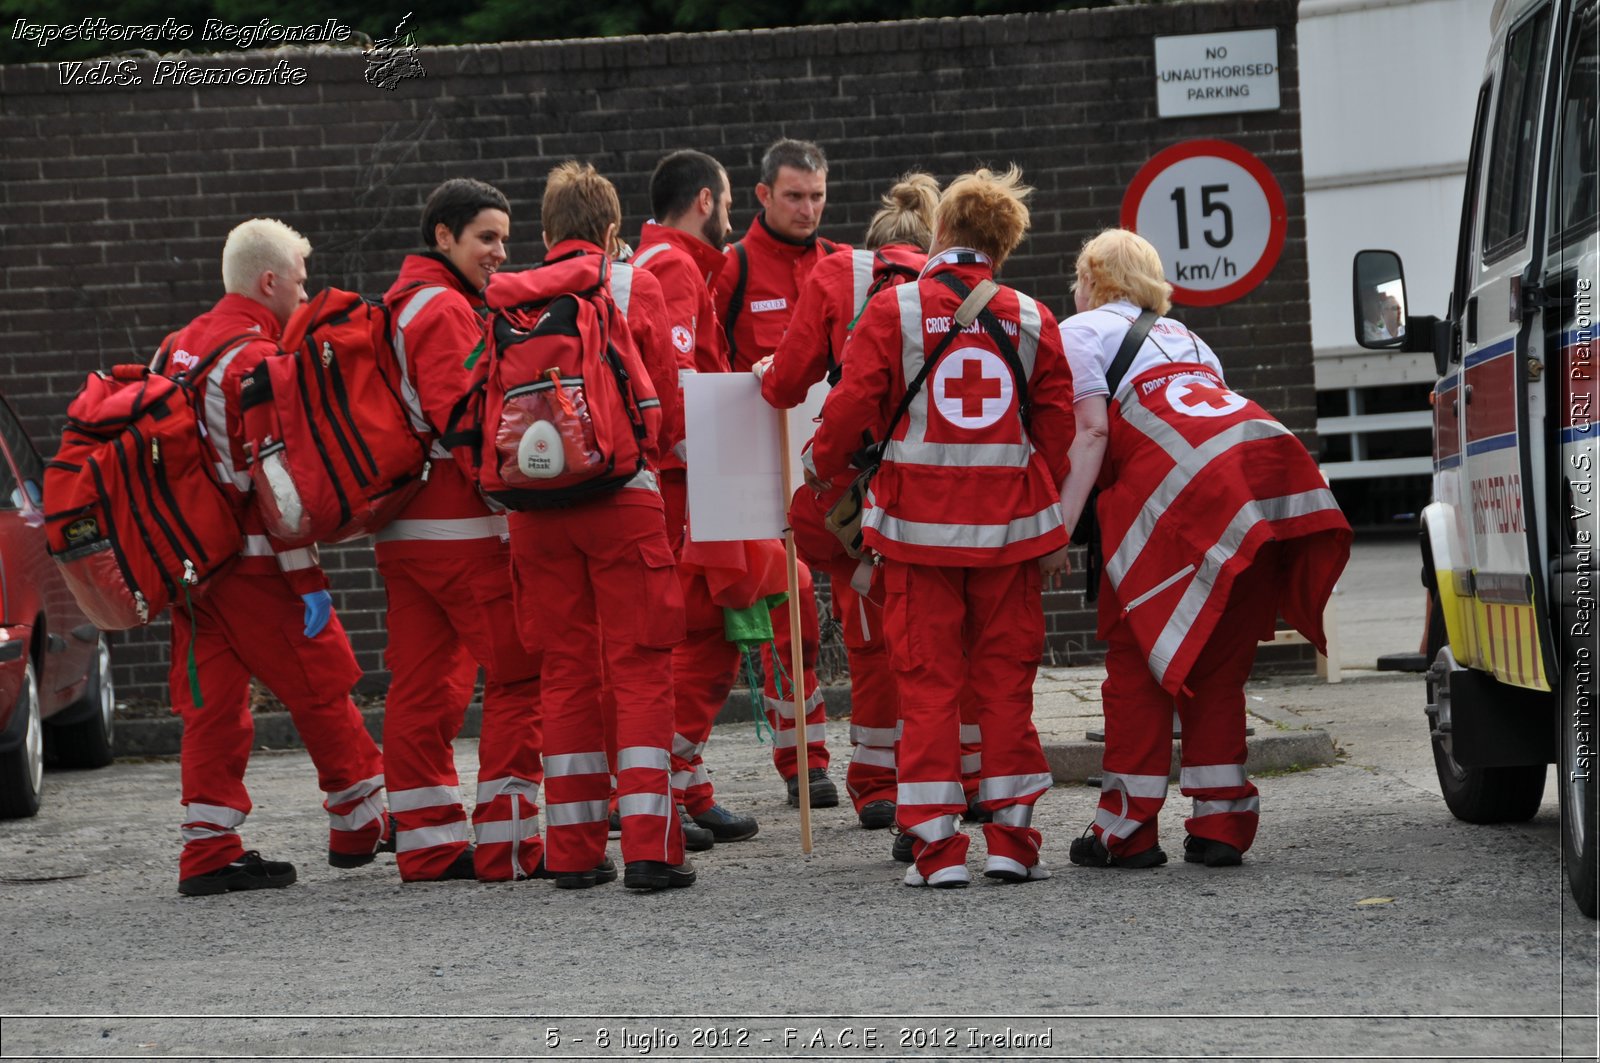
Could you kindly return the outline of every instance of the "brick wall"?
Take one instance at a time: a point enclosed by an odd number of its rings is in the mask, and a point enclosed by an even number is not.
[[[779,135],[818,140],[832,160],[825,235],[857,242],[885,186],[902,170],[919,166],[946,180],[978,164],[1018,163],[1036,189],[1033,229],[1004,278],[1067,313],[1072,260],[1084,237],[1117,221],[1121,195],[1137,169],[1160,148],[1200,135],[1232,139],[1267,161],[1288,198],[1289,242],[1267,282],[1239,303],[1179,312],[1220,353],[1232,381],[1308,436],[1314,421],[1293,0],[1228,0],[1221,2],[731,33],[422,49],[425,75],[387,91],[364,81],[362,56],[352,49],[199,57],[193,63],[268,69],[281,60],[308,73],[303,84],[259,87],[155,85],[156,61],[137,61],[141,85],[64,87],[55,64],[0,67],[1,245],[2,386],[45,453],[53,452],[64,408],[89,370],[147,356],[164,334],[209,306],[220,295],[219,252],[226,231],[248,215],[280,216],[313,240],[312,283],[379,292],[412,245],[421,200],[444,177],[471,175],[497,184],[513,201],[512,263],[537,259],[539,197],[548,167],[566,157],[588,158],[616,182],[626,211],[625,233],[636,234],[647,210],[647,175],[665,150],[696,146],[722,159],[734,184],[737,231],[752,217],[758,155]],[[1156,118],[1152,36],[1278,26],[1283,107],[1278,111],[1177,119]],[[370,689],[382,689],[382,595],[367,547],[344,547],[323,554]],[[118,687],[127,696],[164,697],[165,624],[117,637]],[[1047,596],[1051,653],[1058,662],[1093,660],[1092,620],[1075,588]]]

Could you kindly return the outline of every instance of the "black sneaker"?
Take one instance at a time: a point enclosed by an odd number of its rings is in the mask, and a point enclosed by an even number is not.
[[[912,863],[914,859],[913,847],[915,838],[913,834],[907,832],[895,835],[891,851],[892,860],[902,863]]]
[[[181,894],[189,896],[215,895],[235,891],[280,888],[289,886],[297,880],[297,874],[293,864],[282,861],[269,861],[262,858],[258,851],[251,850],[222,868],[181,879],[177,888]]]
[[[1157,845],[1133,854],[1114,856],[1092,832],[1086,830],[1085,834],[1072,842],[1069,848],[1069,860],[1076,865],[1088,867],[1119,867],[1127,869],[1147,869],[1167,863],[1167,855]]]
[[[706,810],[693,817],[692,822],[710,834],[716,842],[734,842],[746,840],[755,836],[758,832],[758,823],[753,817],[734,814],[718,803],[714,803]]]
[[[1184,860],[1188,863],[1202,863],[1208,867],[1228,867],[1242,865],[1242,851],[1228,843],[1186,835],[1184,843]]]
[[[330,848],[328,855],[328,863],[335,868],[348,869],[369,865],[379,853],[395,853],[397,827],[393,817],[389,816],[387,820],[387,832],[372,853],[356,854],[337,852]]]
[[[868,802],[858,811],[858,818],[862,827],[868,830],[886,829],[894,824],[896,813],[896,803],[885,799]]]
[[[962,822],[969,823],[986,824],[992,822],[994,812],[981,808],[975,800],[969,804],[966,811],[962,815]]]
[[[840,801],[835,783],[829,777],[825,768],[814,767],[809,770],[810,805],[814,808],[836,807]],[[791,807],[799,807],[799,774],[786,780],[788,795],[788,802]]]
[[[685,888],[693,885],[697,876],[693,864],[686,859],[682,864],[674,866],[661,861],[634,861],[626,865],[623,877],[623,886],[629,889],[653,891],[671,888]]]
[[[703,825],[698,824],[694,818],[689,815],[685,807],[679,804],[677,810],[684,839],[685,850],[691,852],[703,852],[713,848],[717,839],[715,832]]]

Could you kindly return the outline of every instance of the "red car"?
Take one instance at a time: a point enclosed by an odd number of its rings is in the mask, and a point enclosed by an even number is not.
[[[54,764],[66,767],[101,767],[112,761],[114,696],[108,638],[83,616],[47,550],[42,511],[43,462],[9,406],[0,397],[0,818],[28,817],[39,811],[46,743]]]

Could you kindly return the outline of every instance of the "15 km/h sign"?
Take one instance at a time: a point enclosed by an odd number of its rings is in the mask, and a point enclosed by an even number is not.
[[[1259,285],[1277,262],[1285,242],[1287,217],[1281,188],[1259,157],[1228,141],[1199,139],[1176,144],[1158,153],[1139,170],[1123,198],[1120,224],[1149,240],[1161,254],[1176,303],[1195,306],[1214,306],[1236,300]]]

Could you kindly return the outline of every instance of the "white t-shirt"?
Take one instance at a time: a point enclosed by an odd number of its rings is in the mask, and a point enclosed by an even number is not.
[[[1074,401],[1107,393],[1106,374],[1114,360],[1125,336],[1142,311],[1131,302],[1118,300],[1070,317],[1059,326],[1066,357],[1072,373]],[[1205,364],[1222,377],[1221,364],[1207,344],[1178,321],[1163,316],[1154,324],[1123,378],[1124,384],[1156,366],[1178,362]]]

